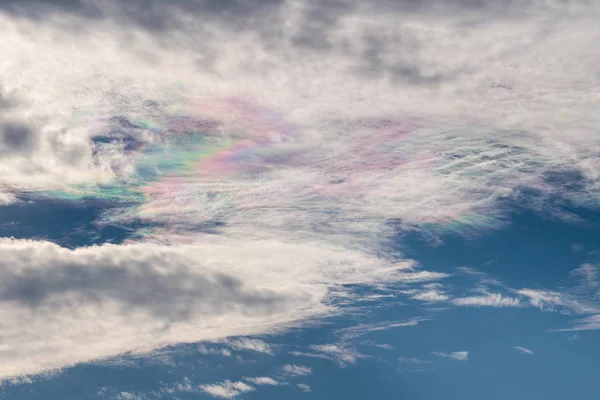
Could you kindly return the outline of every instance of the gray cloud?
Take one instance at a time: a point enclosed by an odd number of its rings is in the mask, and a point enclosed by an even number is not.
[[[286,306],[286,298],[268,291],[249,290],[239,279],[224,273],[208,272],[202,275],[192,272],[189,268],[190,261],[175,254],[164,253],[156,258],[156,254],[132,254],[126,260],[106,254],[93,261],[85,258],[74,260],[65,259],[58,262],[47,260],[44,268],[28,263],[28,255],[23,253],[17,256],[24,266],[16,271],[9,266],[15,261],[0,261],[0,302],[15,302],[30,308],[40,309],[49,304],[61,308],[66,305],[73,307],[73,301],[83,304],[117,301],[123,308],[123,312],[147,310],[162,320],[177,321],[189,319],[191,315],[212,315],[225,313],[234,309],[249,315],[266,315],[279,312]],[[169,269],[166,274],[163,268]]]
[[[410,31],[403,29],[402,23],[415,13],[460,15],[461,11],[475,11],[479,14],[476,20],[497,18],[513,8],[510,3],[499,6],[495,2],[479,0],[444,1],[427,0],[377,1],[366,4],[351,0],[308,1],[292,3],[281,0],[200,0],[196,1],[180,0],[165,2],[157,0],[109,1],[100,3],[86,0],[65,0],[61,1],[33,0],[20,1],[10,0],[1,3],[0,11],[36,19],[48,19],[52,16],[68,14],[95,20],[111,20],[134,25],[157,35],[157,40],[169,45],[168,35],[173,32],[183,32],[202,38],[184,48],[195,53],[200,67],[206,69],[219,57],[218,43],[206,26],[217,24],[231,32],[255,36],[270,53],[286,58],[294,58],[300,63],[307,54],[317,54],[322,57],[345,56],[356,66],[350,70],[362,76],[377,79],[388,77],[393,84],[421,84],[432,85],[453,79],[465,70],[449,70],[432,65],[423,65],[416,56],[423,45]],[[386,37],[385,32],[389,27],[377,24],[370,32],[366,32],[358,49],[355,35],[334,39],[340,20],[347,15],[359,15],[368,13],[381,15],[392,14],[399,20],[394,23],[394,35]],[[248,59],[247,71],[263,71],[276,68],[259,60]],[[385,55],[402,55],[399,60],[385,60]],[[289,22],[291,9],[294,14],[294,23]],[[185,17],[193,17],[193,23],[186,21]],[[519,9],[527,9],[526,4]]]
[[[0,124],[0,155],[6,155],[14,153],[25,154],[33,152],[37,148],[39,140],[37,132],[30,126],[22,122],[16,121],[2,121]]]
[[[121,267],[112,267],[104,268],[100,271],[90,271],[77,266],[69,265],[42,271],[28,271],[18,276],[3,276],[0,300],[21,302],[30,307],[38,307],[47,299],[54,295],[74,292],[85,301],[101,301],[105,298],[117,300],[127,306],[148,308],[152,312],[163,318],[176,319],[187,318],[192,308],[210,308],[211,312],[219,313],[237,303],[249,307],[257,307],[266,312],[271,308],[275,308],[281,299],[274,296],[245,293],[239,280],[223,274],[215,275],[213,279],[193,277],[185,273],[178,274],[177,268],[173,268],[174,276],[166,278],[158,274],[149,266],[145,266],[143,261],[136,261],[141,273],[133,273]],[[192,283],[185,286],[186,280]]]
[[[13,108],[13,107],[17,106],[18,102],[16,97],[14,93],[12,92],[7,92],[4,88],[0,86],[0,113],[4,110]]]
[[[149,30],[160,31],[171,27],[181,13],[198,17],[206,16],[207,19],[217,19],[224,22],[235,22],[232,28],[236,26],[240,28],[252,23],[252,19],[240,20],[241,16],[249,17],[253,15],[260,15],[265,18],[265,12],[283,3],[281,0],[253,0],[249,1],[237,0],[176,0],[165,2],[158,0],[111,1],[97,2],[86,0],[27,0],[23,1],[15,0],[3,1],[0,7],[4,12],[37,19],[48,18],[57,14],[66,13],[92,19],[125,19]]]

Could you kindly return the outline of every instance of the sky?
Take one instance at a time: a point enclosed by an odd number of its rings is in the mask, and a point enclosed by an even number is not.
[[[534,399],[595,398],[595,373],[600,367],[600,92],[600,2],[589,1],[383,0],[298,0],[102,0],[5,0],[0,3],[0,357],[0,398],[5,399],[91,399],[114,400],[187,399]]]

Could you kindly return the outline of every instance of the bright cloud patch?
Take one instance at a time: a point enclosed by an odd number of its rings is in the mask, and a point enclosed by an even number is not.
[[[245,378],[247,381],[256,385],[263,385],[276,386],[282,383],[270,377],[251,377],[249,378]]]
[[[218,398],[231,399],[235,397],[244,393],[251,392],[255,390],[255,388],[243,382],[239,381],[234,382],[227,380],[220,383],[202,385],[198,387],[203,391],[213,396]]]

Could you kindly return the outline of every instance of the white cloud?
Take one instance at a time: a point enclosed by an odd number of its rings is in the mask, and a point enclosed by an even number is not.
[[[297,386],[301,391],[306,392],[306,393],[311,392],[311,387],[309,385],[301,383],[300,382]]]
[[[300,365],[291,364],[287,364],[282,367],[282,371],[286,374],[292,376],[302,376],[307,375],[312,373],[312,369],[308,367]]]
[[[484,296],[472,296],[452,299],[452,303],[458,306],[477,307],[521,307],[520,300],[517,298],[504,296],[498,293],[491,293]]]
[[[236,339],[228,339],[224,342],[232,348],[238,350],[243,350],[252,351],[265,354],[274,355],[273,347],[267,343],[259,339],[241,338]]]
[[[314,358],[329,360],[332,360],[332,356],[322,353],[305,352],[299,351],[291,351],[290,354],[296,356]]]
[[[116,397],[116,399],[121,400],[142,400],[146,399],[146,396],[139,394],[128,392],[120,392]]]
[[[16,193],[75,199],[88,196],[134,204],[108,213],[99,222],[123,224],[139,221],[164,228],[137,231],[141,243],[67,250],[44,242],[3,241],[0,275],[0,378],[33,373],[133,351],[148,351],[171,343],[219,340],[235,335],[268,333],[335,310],[328,306],[335,286],[395,281],[417,283],[444,279],[448,274],[418,269],[410,260],[396,263],[374,256],[397,230],[418,229],[430,235],[448,231],[469,232],[501,226],[507,200],[516,199],[525,207],[569,217],[552,206],[567,201],[578,205],[596,204],[600,190],[597,79],[600,30],[596,3],[550,6],[531,0],[493,18],[485,9],[463,14],[450,6],[434,11],[399,12],[393,7],[358,4],[326,25],[325,32],[309,35],[302,22],[311,5],[285,1],[276,12],[264,12],[244,35],[231,28],[231,21],[173,6],[162,14],[170,28],[156,39],[138,15],[157,16],[111,2],[105,18],[89,20],[64,13],[33,20],[0,14],[0,34],[5,62],[0,65],[0,204],[17,201]],[[591,312],[593,307],[547,292],[524,289],[517,292],[535,306],[546,309],[561,306],[574,312]],[[513,306],[518,300],[492,294],[456,299],[458,306]],[[584,189],[576,190],[551,176],[574,175]],[[430,292],[421,296],[442,301],[444,294]],[[277,25],[277,35],[259,28]],[[315,39],[324,46],[299,45]],[[202,230],[217,223],[216,233]],[[71,27],[86,26],[74,36]],[[594,326],[591,318],[581,326]]]
[[[429,290],[427,291],[423,291],[416,294],[412,296],[412,299],[424,301],[429,302],[443,302],[449,300],[450,297],[446,295],[441,292],[434,290]]]
[[[403,327],[416,326],[418,323],[424,321],[421,319],[413,319],[406,321],[394,321],[396,322],[389,321],[373,324],[363,324],[337,330],[335,333],[340,336],[341,336],[342,340],[348,340],[365,335],[372,332],[387,330],[395,328]]]
[[[362,358],[367,358],[367,355],[363,354],[343,343],[339,344],[329,344],[313,345],[309,347],[313,352],[292,351],[290,354],[301,357],[319,358],[325,360],[329,360],[334,362],[343,368],[349,364],[355,364],[357,359]],[[355,336],[351,336],[346,339],[350,339]]]
[[[447,358],[460,361],[464,361],[468,360],[468,352],[466,351],[459,351],[457,352],[448,353],[440,352],[433,352],[432,355],[439,356],[437,357]]]
[[[102,359],[127,352],[147,352],[171,343],[222,340],[233,335],[247,335],[273,332],[307,318],[326,314],[332,311],[324,303],[328,296],[327,287],[345,281],[362,281],[377,270],[380,260],[352,252],[271,241],[230,242],[222,238],[215,238],[201,245],[164,246],[153,244],[107,245],[70,250],[47,242],[0,239],[0,307],[3,317],[0,323],[0,340],[7,350],[0,353],[0,377],[4,378],[70,366],[76,363]],[[252,339],[231,339],[226,342],[234,348],[272,353],[272,348],[263,341]],[[383,263],[383,276],[390,274],[390,266]]]
[[[574,321],[574,326],[570,328],[561,329],[557,329],[557,331],[572,331],[595,330],[600,330],[600,314],[596,314],[598,315],[593,315],[588,317],[577,319],[579,320]],[[577,339],[578,337],[574,338]]]
[[[590,296],[594,298],[600,298],[600,266],[587,263],[580,266],[580,267],[570,272],[570,277],[575,279],[577,283],[576,290],[581,294]]]
[[[526,297],[531,305],[539,308],[545,311],[558,311],[566,313],[585,314],[591,314],[600,313],[600,306],[592,301],[578,297],[570,293],[536,289],[521,289],[514,292],[522,296]]]
[[[531,350],[527,348],[519,346],[513,346],[513,348],[523,353],[530,355],[534,355],[534,352]]]
[[[243,382],[239,381],[234,382],[227,380],[222,382],[213,384],[208,384],[200,385],[199,388],[203,391],[213,396],[219,398],[231,399],[236,397],[244,393],[251,392],[255,390],[255,388]]]
[[[329,359],[337,363],[339,366],[344,367],[348,364],[356,364],[357,359],[369,357],[364,354],[360,353],[355,349],[347,346],[343,344],[339,345],[331,344],[325,344],[323,345],[311,345],[310,347],[316,354],[318,358],[324,358]],[[311,355],[310,354],[300,354],[303,355]]]
[[[200,354],[207,355],[221,355],[226,357],[230,357],[233,353],[231,351],[227,349],[217,348],[207,348],[207,347],[203,345],[199,345],[197,349]]]
[[[517,291],[518,294],[528,298],[529,302],[532,306],[537,307],[544,309],[554,310],[558,306],[564,306],[566,301],[563,294],[556,292],[543,290],[529,289],[522,289]]]
[[[346,232],[367,233],[370,240],[386,234],[385,222],[394,217],[401,225],[433,230],[474,229],[497,226],[503,198],[518,198],[522,187],[538,190],[542,200],[550,195],[581,203],[597,197],[598,138],[595,130],[597,98],[581,94],[593,87],[598,66],[593,56],[600,33],[595,23],[596,4],[565,9],[533,1],[490,23],[473,24],[468,32],[461,28],[466,20],[487,21],[489,17],[483,10],[466,15],[445,10],[430,14],[423,9],[410,14],[391,12],[388,7],[361,6],[334,17],[325,34],[308,38],[327,42],[328,51],[294,45],[303,29],[303,13],[312,7],[286,1],[276,13],[264,13],[266,19],[286,15],[279,34],[238,35],[223,20],[200,14],[203,24],[176,6],[168,10],[172,30],[158,44],[152,34],[122,20],[133,15],[114,11],[105,19],[69,22],[85,24],[86,29],[75,36],[59,24],[64,14],[35,23],[2,15],[2,42],[6,44],[0,86],[23,97],[12,117],[32,122],[37,141],[24,150],[14,151],[1,170],[6,202],[15,189],[69,189],[74,183],[105,182],[118,178],[136,180],[135,159],[118,139],[105,146],[91,143],[90,138],[109,131],[116,122],[105,116],[116,113],[165,128],[168,107],[178,108],[187,116],[216,121],[246,140],[268,139],[265,152],[251,155],[250,164],[275,166],[250,186],[244,176],[188,175],[186,184],[168,193],[156,191],[153,200],[134,212],[153,221],[177,220],[175,231],[187,233],[191,217],[220,215],[232,223],[232,230],[258,226],[261,232],[292,226],[304,234],[318,224],[336,239],[351,240]],[[547,172],[578,172],[587,181],[586,190],[575,192],[544,180]],[[142,144],[156,140],[142,129],[129,128],[129,135]],[[245,107],[231,98],[242,93],[257,100]],[[217,200],[208,206],[202,194],[214,193]],[[527,18],[509,18],[530,7]],[[270,139],[257,135],[266,126]],[[279,161],[267,163],[265,158],[275,154]],[[403,45],[419,51],[397,51]],[[362,242],[366,236],[356,235],[351,239]],[[280,161],[287,154],[294,164]],[[172,64],[178,65],[178,74],[172,74]],[[239,172],[239,163],[234,161],[232,169]],[[218,143],[229,138],[213,136]],[[542,207],[534,198],[531,207]],[[51,62],[38,63],[45,55]],[[547,19],[556,22],[548,30]]]
[[[281,384],[282,383],[278,381],[273,378],[265,376],[261,377],[245,377],[244,379],[251,383],[255,385],[263,385],[276,386]]]

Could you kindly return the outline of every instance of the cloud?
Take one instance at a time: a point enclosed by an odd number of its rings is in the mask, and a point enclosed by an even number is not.
[[[422,364],[430,364],[431,362],[432,361],[411,357],[399,357],[398,360],[399,361],[402,363],[411,364],[421,365]]]
[[[394,322],[388,321],[383,322],[374,324],[363,324],[337,330],[335,333],[340,336],[342,340],[348,340],[363,336],[369,333],[379,331],[387,330],[400,327],[416,326],[420,322],[425,321],[421,319],[413,319],[408,321],[398,321]]]
[[[233,336],[274,332],[308,318],[326,315],[336,309],[324,304],[329,299],[328,288],[344,281],[362,281],[376,270],[381,261],[357,253],[355,260],[349,251],[318,251],[314,248],[275,242],[250,241],[245,244],[237,240],[234,244],[223,238],[216,238],[201,245],[162,246],[150,243],[142,244],[92,246],[70,250],[48,242],[7,239],[0,239],[0,306],[3,318],[0,324],[0,340],[12,351],[2,353],[0,360],[0,377],[4,378],[70,366],[77,363],[101,359],[129,352],[147,352],[172,343],[206,341],[222,341],[233,348],[273,354],[272,346],[258,339],[224,339]],[[386,271],[383,276],[390,272],[389,265],[380,265]],[[358,265],[365,262],[364,268],[376,267],[369,272]]]
[[[447,353],[439,352],[432,352],[431,354],[439,357],[453,359],[453,360],[462,361],[467,361],[468,359],[468,352],[466,351],[460,351],[458,352]]]
[[[323,359],[333,361],[341,367],[343,368],[350,364],[355,364],[358,358],[368,358],[368,356],[359,352],[354,348],[343,342],[339,344],[310,345],[311,352],[307,352],[293,351],[289,353],[296,356]],[[356,336],[350,336],[348,339],[354,338]]]
[[[226,357],[230,357],[232,355],[231,351],[227,349],[215,348],[207,348],[207,347],[203,345],[199,345],[197,349],[200,354],[207,355],[222,355]]]
[[[148,350],[170,344],[271,332],[332,311],[333,286],[397,281],[414,284],[448,278],[447,274],[423,270],[388,249],[397,232],[417,231],[431,238],[449,231],[465,235],[502,226],[512,203],[543,213],[569,219],[561,205],[594,206],[600,193],[597,79],[598,9],[596,3],[549,5],[542,1],[510,2],[377,1],[372,3],[292,1],[140,1],[7,1],[0,3],[0,34],[5,62],[0,67],[0,204],[15,202],[25,193],[34,198],[101,199],[121,206],[103,213],[99,225],[133,226],[132,238],[124,245],[67,250],[44,242],[6,241],[1,243],[0,302],[0,339],[11,351],[0,354],[0,377],[32,373],[132,351]],[[594,307],[553,293],[524,288],[517,293],[535,307],[592,313]],[[498,294],[455,299],[462,306],[514,305],[515,299]],[[427,289],[421,300],[441,300],[447,295]]]
[[[312,391],[310,386],[306,384],[300,383],[301,384],[297,384],[297,387],[302,391],[307,393]]]
[[[115,397],[119,400],[142,400],[146,399],[146,396],[139,394],[128,392],[121,392]]]
[[[531,305],[546,311],[562,311],[567,313],[586,314],[590,314],[600,312],[600,308],[596,305],[584,299],[578,299],[570,293],[536,289],[522,289],[515,291],[520,295],[526,297]]]
[[[438,291],[434,290],[430,290],[426,291],[420,292],[412,296],[412,299],[429,302],[443,302],[448,301],[450,297]]]
[[[534,352],[531,350],[527,348],[518,346],[513,346],[513,348],[523,353],[534,356]]]
[[[4,25],[11,44],[6,50],[9,60],[3,75],[8,83],[27,81],[29,87],[23,94],[33,105],[18,114],[28,121],[32,116],[49,121],[39,126],[40,151],[33,157],[21,157],[8,165],[2,179],[19,189],[60,188],[74,184],[132,178],[135,163],[125,142],[116,139],[102,145],[90,139],[111,130],[110,118],[90,118],[82,122],[65,111],[77,106],[117,113],[145,121],[150,115],[164,121],[164,108],[147,106],[148,96],[157,104],[180,105],[187,114],[190,102],[199,111],[196,93],[205,93],[215,99],[248,93],[268,109],[281,113],[287,123],[302,132],[295,142],[270,143],[271,154],[293,150],[296,174],[283,164],[279,177],[290,182],[290,190],[278,193],[296,205],[307,199],[319,200],[307,190],[319,186],[345,210],[353,210],[352,222],[374,220],[381,230],[381,220],[394,219],[405,225],[436,230],[428,224],[442,225],[441,229],[475,229],[497,225],[506,199],[527,197],[525,187],[539,194],[525,202],[536,208],[549,196],[580,202],[592,200],[597,181],[594,175],[596,137],[589,132],[595,105],[592,97],[576,102],[564,93],[591,85],[596,60],[585,56],[574,66],[567,60],[576,47],[564,43],[595,44],[596,31],[591,23],[593,5],[565,10],[534,1],[512,6],[499,15],[497,6],[449,5],[444,2],[402,2],[402,7],[379,1],[369,7],[355,2],[223,2],[176,2],[167,6],[158,2],[104,2],[102,6],[86,2],[51,2],[5,3]],[[566,191],[566,183],[549,176],[576,170],[588,189]],[[374,135],[381,140],[357,152],[339,143],[359,143]],[[25,37],[20,33],[30,22],[12,17],[14,13],[34,17],[37,29]],[[52,36],[53,63],[35,63],[40,53],[49,47]],[[76,36],[60,26],[63,20],[86,25]],[[164,60],[173,60],[187,80],[182,86]],[[530,67],[537,59],[547,57],[551,66]],[[551,113],[557,105],[569,101],[564,114]],[[177,196],[185,197],[199,189],[192,185]],[[557,23],[548,31],[547,17],[557,17]],[[129,135],[141,136],[143,129],[129,128]],[[397,112],[415,117],[390,120]],[[235,15],[255,15],[246,23]],[[469,32],[459,28],[472,18]],[[305,168],[321,173],[307,177]],[[456,10],[473,9],[469,17]],[[476,114],[477,124],[464,122]],[[232,197],[246,196],[237,188]],[[162,36],[158,43],[153,35],[158,30]],[[374,170],[357,166],[382,165]],[[437,23],[423,22],[425,14]],[[249,122],[237,120],[238,129]],[[511,18],[524,12],[528,18]],[[532,99],[542,89],[546,95]],[[271,217],[282,217],[275,208]],[[239,35],[240,29],[255,34]],[[319,217],[313,213],[310,223]]]
[[[255,385],[263,385],[276,386],[281,384],[282,383],[270,377],[263,376],[265,377],[249,377],[243,378],[246,380],[251,383]]]
[[[203,391],[209,394],[214,397],[220,398],[231,399],[236,397],[244,393],[253,392],[255,388],[243,382],[239,381],[234,382],[227,380],[219,383],[209,384],[200,385],[199,388]]]
[[[574,321],[574,326],[570,328],[556,329],[556,331],[573,331],[596,330],[600,330],[600,314],[596,314],[598,315],[594,315],[587,317],[578,319]]]
[[[475,307],[521,307],[520,300],[517,298],[504,296],[498,293],[491,293],[484,296],[472,296],[460,298],[456,298],[452,300],[452,303],[458,306]]]
[[[576,285],[575,290],[579,293],[577,294],[588,296],[592,298],[600,298],[600,266],[587,263],[582,265],[578,268],[573,270],[569,275],[576,281]]]
[[[290,354],[295,356],[306,357],[322,359],[328,360],[332,360],[332,356],[322,353],[306,352],[298,351],[291,351]]]
[[[322,345],[312,345],[309,347],[319,355],[324,355],[329,359],[337,363],[339,366],[344,367],[348,364],[355,364],[358,358],[364,358],[369,357],[345,345],[326,344]]]
[[[287,364],[282,367],[282,371],[287,375],[292,376],[302,376],[307,375],[312,373],[312,369],[308,367],[300,365],[288,364]]]
[[[402,371],[415,372],[423,372],[432,365],[432,360],[427,360],[414,357],[399,357],[398,360],[400,366],[398,369]]]
[[[261,340],[257,339],[241,338],[236,339],[229,339],[225,341],[227,345],[236,350],[244,350],[267,354],[270,355],[275,355],[271,345]]]
[[[36,139],[36,134],[32,128],[20,122],[11,122],[5,121],[0,124],[0,155],[7,156],[15,153],[20,154],[24,153],[29,154],[37,147]]]

